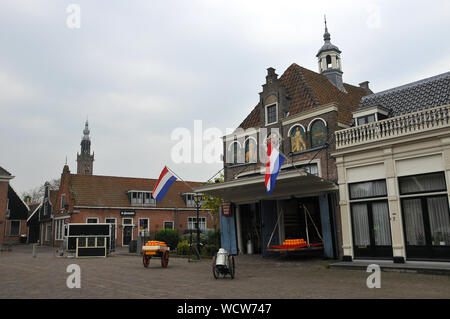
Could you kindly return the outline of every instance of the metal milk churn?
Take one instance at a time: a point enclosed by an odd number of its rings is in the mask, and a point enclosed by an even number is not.
[[[228,267],[228,254],[226,250],[222,248],[221,247],[217,253],[216,264],[218,266],[224,266]]]

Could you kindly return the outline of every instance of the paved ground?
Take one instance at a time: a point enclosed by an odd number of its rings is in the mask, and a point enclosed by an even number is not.
[[[13,252],[0,252],[0,298],[181,298],[267,298],[271,299],[286,298],[450,298],[450,276],[427,275],[414,273],[381,272],[381,289],[368,289],[365,282],[370,273],[360,270],[351,270],[326,267],[334,261],[325,261],[317,258],[289,259],[264,259],[259,256],[240,256],[236,258],[236,278],[215,280],[212,275],[211,261],[190,262],[182,258],[171,258],[167,269],[161,268],[159,259],[153,259],[149,269],[144,268],[140,257],[121,254],[106,258],[72,259],[55,257],[53,248],[40,248],[36,258],[31,257],[31,246],[14,247]],[[74,263],[81,267],[81,289],[70,289],[65,285],[68,274],[65,267]]]

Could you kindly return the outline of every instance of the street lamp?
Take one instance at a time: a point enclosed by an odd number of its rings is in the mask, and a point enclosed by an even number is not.
[[[196,220],[197,236],[197,249],[199,255],[200,253],[200,237],[199,218],[199,210],[201,203],[201,199],[202,201],[203,194],[197,193],[194,196],[193,195],[196,206],[196,210],[197,214]]]

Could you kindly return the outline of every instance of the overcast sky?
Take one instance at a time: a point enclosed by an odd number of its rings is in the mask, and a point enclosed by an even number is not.
[[[193,130],[194,120],[203,120],[203,128],[216,127],[225,132],[225,128],[236,128],[256,104],[268,67],[274,67],[280,76],[290,64],[295,63],[317,72],[316,53],[323,44],[323,15],[326,14],[332,43],[341,48],[344,82],[355,85],[367,80],[372,90],[377,92],[424,78],[450,71],[450,1],[226,1],[174,1],[14,0],[1,0],[0,8],[0,165],[16,176],[10,183],[21,193],[60,176],[66,157],[71,171],[76,173],[76,155],[79,150],[85,119],[89,118],[92,144],[91,149],[95,151],[94,174],[103,175],[157,178],[165,164],[186,180],[206,180],[221,168],[222,164],[174,164],[169,153],[176,142],[169,138],[177,126]],[[80,7],[80,28],[69,28],[67,8],[73,2]]]

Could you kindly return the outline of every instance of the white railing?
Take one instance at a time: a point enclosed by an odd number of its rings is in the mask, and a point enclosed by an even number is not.
[[[436,129],[444,127],[450,126],[450,105],[445,105],[391,118],[363,125],[341,130],[335,132],[336,144],[336,149],[340,149],[356,145],[417,133]]]

